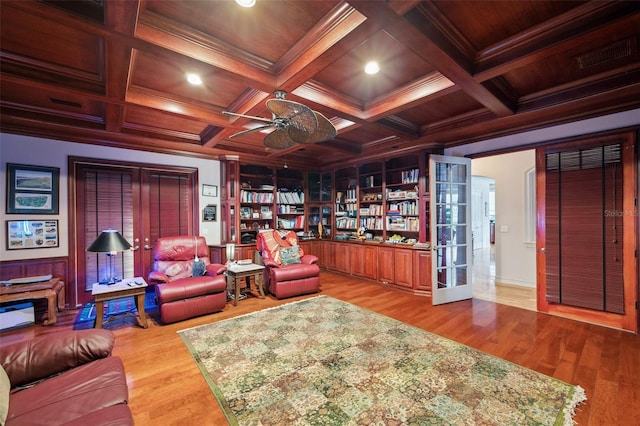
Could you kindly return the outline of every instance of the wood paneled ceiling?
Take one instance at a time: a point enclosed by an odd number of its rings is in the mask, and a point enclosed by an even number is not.
[[[258,0],[255,8],[245,9],[231,1],[101,0],[48,1],[4,0],[0,5],[1,27],[0,98],[2,131],[93,144],[202,156],[238,155],[242,161],[281,162],[310,167],[324,167],[427,147],[438,149],[640,107],[639,3],[632,1],[334,1],[300,1]],[[264,133],[254,133],[232,140],[228,137],[257,123],[222,115],[225,110],[270,118],[264,103],[277,90],[287,91],[287,98],[307,105],[328,117],[339,130],[333,141],[276,150],[263,146]],[[363,73],[364,62],[378,60],[381,70],[374,76]],[[195,87],[185,81],[186,72],[200,73],[204,84]]]

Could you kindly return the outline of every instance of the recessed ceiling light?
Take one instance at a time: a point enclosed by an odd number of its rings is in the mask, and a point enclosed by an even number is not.
[[[254,6],[256,4],[256,0],[235,0],[237,4],[241,6],[246,8],[250,8]]]
[[[379,69],[379,67],[378,63],[374,61],[369,61],[365,66],[364,71],[368,74],[372,75],[378,73]]]
[[[202,81],[199,75],[192,73],[188,73],[187,76],[187,80],[190,84],[195,85],[201,85],[202,83]]]

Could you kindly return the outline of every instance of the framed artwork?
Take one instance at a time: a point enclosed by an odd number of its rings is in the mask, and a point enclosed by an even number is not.
[[[215,185],[202,184],[202,194],[203,196],[207,196],[216,197],[218,194],[218,187]]]
[[[55,167],[33,166],[7,163],[7,205],[6,210],[7,214],[58,214],[59,210],[58,202],[59,188],[59,175],[60,169]]]
[[[37,220],[7,220],[7,250],[46,248],[59,247],[59,231],[58,220],[39,219]]]
[[[217,210],[216,205],[208,205],[204,207],[203,212],[203,221],[216,221],[217,219]]]

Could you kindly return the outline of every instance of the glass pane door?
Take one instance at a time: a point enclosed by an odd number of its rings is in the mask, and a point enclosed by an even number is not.
[[[471,272],[472,266],[470,211],[470,176],[470,160],[466,158],[450,157],[431,155],[430,160],[431,182],[430,180],[432,233],[431,237],[433,254],[432,287],[432,301],[434,305],[472,298]]]

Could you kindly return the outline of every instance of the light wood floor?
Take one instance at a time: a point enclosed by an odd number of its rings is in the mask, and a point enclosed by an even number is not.
[[[339,274],[321,272],[321,294],[329,295],[397,319],[534,370],[583,387],[589,400],[579,407],[576,419],[580,425],[640,425],[640,336],[478,299],[432,307],[430,298],[417,296]],[[113,354],[123,358],[130,392],[130,405],[137,425],[223,425],[227,423],[212,393],[176,332],[182,329],[209,323],[300,299],[296,298],[280,301],[268,296],[265,300],[251,297],[240,302],[236,308],[230,303],[222,312],[169,325],[159,325],[154,314],[149,328],[143,329],[127,324],[112,324],[117,341]],[[34,335],[71,327],[76,313],[72,311],[63,314],[55,327],[36,326],[0,334],[0,343],[29,338]]]

